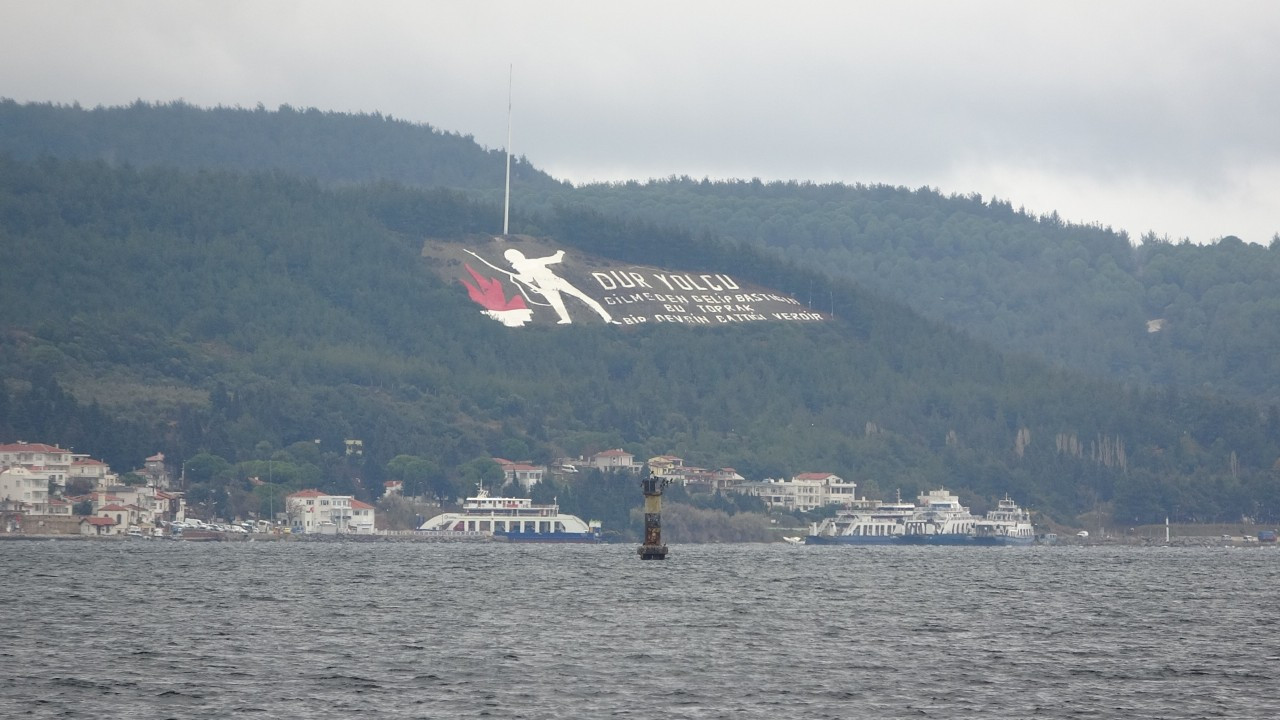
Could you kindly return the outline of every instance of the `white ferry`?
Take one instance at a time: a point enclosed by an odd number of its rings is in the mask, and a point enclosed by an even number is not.
[[[835,545],[839,544],[862,545],[880,545],[896,543],[903,535],[905,528],[905,520],[913,514],[915,507],[912,503],[903,502],[900,497],[894,502],[854,501],[863,504],[840,511],[836,516],[812,525],[810,534],[805,538],[805,545]]]
[[[492,497],[481,487],[475,496],[466,498],[461,511],[444,513],[428,520],[419,527],[419,533],[427,537],[452,540],[473,540],[495,539],[513,542],[599,542],[602,535],[599,521],[585,522],[576,516],[561,513],[557,505],[534,505],[531,499],[516,497]]]
[[[1028,512],[1020,507],[1007,496],[999,502],[996,508],[988,512],[985,517],[975,523],[973,529],[974,544],[983,545],[1027,545],[1035,542],[1035,531]]]
[[[955,495],[942,489],[922,493],[918,498],[914,512],[905,521],[905,528],[899,542],[909,544],[974,545],[973,529],[977,520]]]

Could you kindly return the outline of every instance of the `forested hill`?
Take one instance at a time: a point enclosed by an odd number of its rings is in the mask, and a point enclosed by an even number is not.
[[[931,189],[742,181],[712,182],[675,177],[660,181],[579,187],[572,194],[572,202],[620,217],[634,217],[769,248],[803,266],[828,271],[903,302],[922,314],[963,329],[1006,350],[1033,354],[1056,364],[1140,385],[1162,385],[1275,404],[1280,398],[1280,250],[1280,240],[1263,247],[1227,237],[1207,246],[1144,235],[1136,246],[1124,235],[1103,227],[1065,223],[1054,213],[1037,217],[996,198],[945,196]]]
[[[386,183],[341,187],[277,175],[123,167],[100,161],[0,159],[0,378],[0,437],[50,440],[131,468],[156,449],[188,461],[205,497],[241,511],[254,491],[317,486],[370,498],[394,457],[413,456],[438,469],[430,476],[461,493],[475,459],[497,455],[541,462],[622,446],[641,458],[671,452],[703,467],[733,466],[751,480],[826,470],[855,480],[873,498],[946,485],[980,510],[1005,493],[1067,523],[1083,512],[1110,511],[1122,522],[1280,517],[1280,487],[1273,468],[1280,453],[1280,416],[1185,393],[1142,392],[1001,356],[988,347],[855,288],[740,246],[566,208],[535,219],[551,238],[581,254],[731,275],[764,287],[825,297],[834,322],[707,328],[581,325],[508,329],[480,315],[459,283],[443,281],[420,254],[426,239],[462,241],[487,231],[500,210],[449,191],[415,189]],[[364,439],[363,458],[342,456],[344,438]],[[208,471],[214,456],[235,466]]]
[[[141,166],[165,166],[189,169],[279,170],[333,184],[387,180],[406,184],[471,189],[501,188],[505,179],[505,153],[479,147],[472,138],[379,114],[347,114],[281,105],[277,110],[230,108],[202,109],[183,102],[153,104],[139,101],[125,107],[85,107],[34,103],[21,104],[0,97],[0,151],[24,160],[43,156],[90,159]],[[512,163],[513,182],[544,189],[561,185],[519,156]]]
[[[685,178],[571,188],[518,159],[513,168],[513,232],[546,233],[538,219],[565,205],[766,248],[802,266],[855,281],[920,312],[1015,353],[1028,353],[1058,365],[1136,385],[1169,387],[1179,392],[1211,393],[1272,406],[1280,399],[1280,263],[1280,242],[1263,247],[1229,237],[1205,246],[1146,235],[1137,243],[1107,228],[1064,223],[1054,212],[1034,216],[1000,199],[943,195],[930,189],[742,181],[710,182]],[[503,183],[502,153],[477,146],[470,138],[379,115],[349,115],[309,109],[200,109],[181,102],[95,109],[0,100],[0,151],[25,160],[46,154],[144,166],[277,170],[334,185],[379,180],[463,190],[498,203]]]

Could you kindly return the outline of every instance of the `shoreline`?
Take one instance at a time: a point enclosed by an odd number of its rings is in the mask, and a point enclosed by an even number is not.
[[[505,541],[493,538],[459,539],[418,536],[414,534],[324,535],[251,534],[247,535],[221,533],[182,538],[141,538],[122,535],[102,536],[59,534],[0,533],[0,541],[30,542],[49,541],[144,543],[161,542],[230,542],[234,543],[257,542],[326,543],[417,543],[482,544]],[[1236,536],[1230,538],[1206,536],[1175,536],[1168,540],[1147,537],[1061,538],[1051,542],[1037,542],[1028,547],[1110,547],[1117,546],[1151,548],[1168,547],[1279,548],[1280,543],[1259,541],[1256,537]],[[730,543],[685,543],[688,544],[782,544],[752,542]],[[614,545],[628,542],[601,542],[588,544]]]

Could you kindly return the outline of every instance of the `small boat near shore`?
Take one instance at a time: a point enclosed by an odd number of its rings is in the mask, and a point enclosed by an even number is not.
[[[599,542],[601,538],[600,523],[595,521],[588,523],[573,515],[561,513],[557,504],[537,505],[530,498],[510,497],[492,497],[481,487],[475,496],[467,497],[460,511],[443,513],[428,520],[419,527],[418,532],[431,539],[448,540],[504,540],[510,542],[564,543],[586,543]]]

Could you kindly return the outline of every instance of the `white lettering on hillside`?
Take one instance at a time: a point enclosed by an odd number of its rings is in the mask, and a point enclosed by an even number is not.
[[[741,292],[741,286],[728,275],[652,272],[643,273],[635,270],[610,270],[591,273],[591,277],[602,290],[611,291],[599,299],[604,306],[624,309],[629,314],[617,319],[622,326],[655,323],[697,325],[731,324],[766,321],[816,321],[825,319],[821,313],[804,311],[799,301],[783,295],[765,292]],[[793,308],[797,311],[783,311],[778,306]]]
[[[475,261],[467,267],[472,278],[463,280],[473,300],[491,309],[499,305],[504,312],[517,312],[529,315],[568,324],[576,320],[569,312],[580,313],[582,309],[593,310],[603,321],[625,326],[647,324],[718,325],[757,322],[810,322],[828,319],[823,314],[809,310],[792,297],[771,292],[747,290],[728,274],[670,272],[638,267],[586,271],[578,275],[564,272],[564,251],[543,257],[527,257],[517,249],[509,248],[503,253],[503,260],[487,259],[479,253],[467,251]]]

